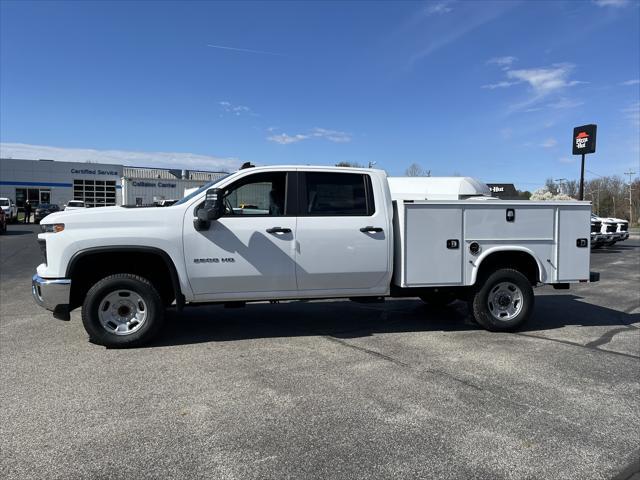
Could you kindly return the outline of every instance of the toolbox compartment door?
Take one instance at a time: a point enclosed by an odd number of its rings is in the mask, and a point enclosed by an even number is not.
[[[407,204],[405,219],[405,244],[404,269],[405,275],[404,282],[405,286],[447,285],[456,285],[462,283],[462,207],[453,205],[441,205]],[[457,241],[457,248],[452,242]]]
[[[557,260],[558,274],[557,282],[586,280],[590,279],[590,207],[579,206],[565,206],[559,207],[558,220]],[[578,246],[581,239],[587,241],[587,246]]]

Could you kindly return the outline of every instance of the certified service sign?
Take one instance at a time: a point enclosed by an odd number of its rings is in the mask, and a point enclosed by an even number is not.
[[[574,128],[573,133],[573,148],[572,153],[575,155],[590,154],[596,152],[596,134],[597,126],[594,124],[590,124]]]

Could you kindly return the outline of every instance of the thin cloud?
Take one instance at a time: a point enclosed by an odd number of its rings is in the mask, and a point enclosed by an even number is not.
[[[630,120],[632,124],[636,127],[640,127],[640,101],[632,104],[628,107],[622,110],[626,117],[626,118]]]
[[[537,95],[546,95],[557,90],[576,85],[584,82],[573,80],[569,80],[569,76],[574,68],[574,65],[566,63],[564,64],[556,64],[549,67],[529,69],[508,70],[507,74],[508,78],[522,82],[526,82],[533,90]]]
[[[640,79],[632,79],[620,83],[620,85],[625,86],[631,86],[640,84]]]
[[[550,108],[559,109],[564,109],[575,108],[584,104],[584,102],[580,100],[571,99],[563,97],[558,100],[554,102],[548,103],[546,106]]]
[[[308,135],[299,134],[293,135],[289,135],[285,133],[281,133],[283,134],[278,134],[267,137],[267,140],[280,144],[285,145],[289,144],[296,143],[309,138]]]
[[[454,9],[451,7],[452,1],[444,1],[440,2],[430,3],[425,10],[426,15],[438,15],[445,14],[450,12]]]
[[[558,143],[558,141],[554,138],[549,138],[542,142],[540,146],[544,147],[545,148],[550,148],[555,147]]]
[[[207,44],[207,47],[211,48],[218,49],[233,51],[247,53],[267,55],[276,56],[286,56],[285,54],[274,52],[265,51],[249,49],[233,47],[217,45]]]
[[[627,6],[630,3],[629,0],[593,0],[593,3],[600,7],[612,7],[616,8],[623,7]]]
[[[311,135],[313,137],[320,138],[324,138],[330,141],[337,143],[346,143],[350,142],[352,138],[350,134],[344,132],[333,130],[329,130],[321,128],[313,128]]]
[[[485,89],[489,89],[491,90],[499,88],[507,88],[514,85],[515,85],[521,82],[517,82],[502,81],[492,84],[482,85],[481,88]]]
[[[428,11],[424,10],[410,22],[410,28],[415,29],[419,28],[425,32],[429,32],[429,37],[423,47],[409,58],[408,66],[410,67],[439,50],[455,42],[480,27],[494,20],[517,5],[511,2],[501,2],[494,4],[490,7],[483,4],[472,2],[464,2],[460,11],[460,15],[452,16],[443,16],[442,22],[447,19],[446,23],[438,26],[434,20],[433,15],[428,15]],[[446,6],[440,7],[432,6],[438,9],[445,14]],[[422,40],[414,43],[423,44]]]
[[[220,101],[219,104],[224,112],[234,114],[232,115],[239,116],[244,114],[256,116],[258,115],[252,111],[250,107],[242,105],[235,105],[230,102],[226,101]]]
[[[508,67],[512,65],[516,60],[517,62],[517,57],[513,56],[504,56],[500,57],[496,57],[489,59],[485,64],[490,65],[494,64],[503,67]]]
[[[324,139],[336,143],[347,143],[352,140],[352,136],[345,132],[320,128],[314,128],[308,132],[291,135],[284,133],[274,134],[267,137],[267,140],[276,143],[284,145],[296,143],[301,141],[315,138],[320,139]],[[268,131],[273,132],[273,129]]]
[[[238,158],[224,157],[181,152],[150,152],[72,148],[16,143],[0,143],[0,157],[4,158],[27,159],[35,160],[44,158],[67,162],[116,164],[134,166],[143,166],[163,168],[186,169],[198,169],[216,171],[229,171],[237,169],[241,162]]]

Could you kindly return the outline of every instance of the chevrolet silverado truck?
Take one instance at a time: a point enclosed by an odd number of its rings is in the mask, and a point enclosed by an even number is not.
[[[599,248],[603,246],[607,240],[607,235],[601,233],[602,227],[602,223],[600,218],[592,214],[590,224],[591,231],[590,229],[591,248],[595,249]]]
[[[628,229],[629,223],[627,220],[618,218],[610,218],[609,220],[616,222],[617,226],[616,233],[620,236],[618,241],[623,241],[629,239],[629,233]]]
[[[623,240],[623,233],[619,231],[619,226],[617,221],[611,218],[598,217],[598,220],[602,223],[601,230],[601,234],[605,236],[605,239],[603,243],[606,246],[613,246],[617,242]]]
[[[18,209],[17,205],[11,199],[4,197],[0,197],[0,207],[4,213],[7,223],[12,223],[17,221]]]
[[[189,306],[216,303],[234,307],[248,302],[305,299],[346,298],[361,302],[382,301],[386,297],[419,297],[431,304],[443,305],[459,299],[469,302],[474,320],[490,331],[508,331],[520,327],[534,311],[533,286],[547,283],[564,290],[572,283],[598,280],[597,274],[590,274],[590,202],[482,201],[490,197],[487,185],[464,178],[452,180],[455,192],[445,195],[438,194],[447,185],[438,179],[394,183],[393,194],[385,172],[373,169],[333,167],[270,166],[245,168],[206,185],[169,207],[131,208],[121,206],[53,213],[42,220],[38,238],[44,258],[31,282],[34,300],[61,319],[69,320],[72,309],[80,308],[84,326],[92,342],[108,346],[137,346],[149,341],[161,328],[166,308],[174,305],[178,312]]]

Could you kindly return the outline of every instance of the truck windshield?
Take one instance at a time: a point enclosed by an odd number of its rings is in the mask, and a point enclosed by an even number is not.
[[[6,199],[0,199],[0,206],[9,206],[9,201]]]
[[[223,176],[204,185],[197,190],[193,192],[181,199],[177,202],[173,204],[173,206],[180,205],[189,201],[201,193],[210,188],[214,186],[221,181],[226,178],[232,174],[227,174]]]

